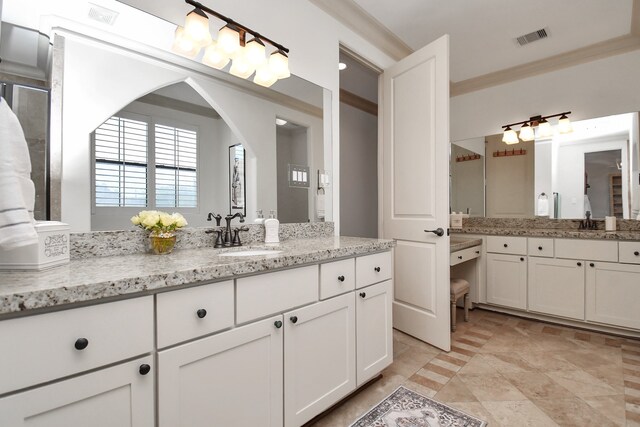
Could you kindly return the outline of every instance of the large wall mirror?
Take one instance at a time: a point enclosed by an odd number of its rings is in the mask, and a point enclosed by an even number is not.
[[[638,132],[638,112],[573,122],[573,132],[566,134],[555,133],[552,137],[510,145],[504,143],[500,134],[452,142],[450,161],[451,211],[468,213],[472,216],[495,218],[525,218],[537,216],[564,219],[584,218],[588,211],[594,219],[612,216],[623,219],[636,219],[640,211],[640,175],[639,168],[640,156]]]

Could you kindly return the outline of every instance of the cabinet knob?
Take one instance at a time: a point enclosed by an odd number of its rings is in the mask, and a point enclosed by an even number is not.
[[[381,268],[379,267],[375,267],[374,270],[379,273],[381,270]]]
[[[139,368],[139,373],[142,375],[147,375],[150,371],[151,369],[150,365],[146,364],[142,364]]]
[[[206,309],[198,309],[196,313],[198,318],[204,318],[207,314],[207,313]]]
[[[282,321],[278,320],[274,322],[274,326],[278,329],[280,329],[283,325]]]
[[[476,254],[480,254],[480,251],[475,251]]]
[[[75,341],[74,348],[78,350],[83,350],[87,347],[89,343],[88,339],[84,338],[79,338]]]
[[[291,322],[295,324],[295,322],[296,324],[298,320],[297,316],[291,316],[290,319]]]
[[[591,267],[595,267],[595,264],[594,263],[590,263],[589,266]]]
[[[634,254],[636,256],[640,256],[640,251],[635,251]]]
[[[542,251],[544,249],[542,248],[544,247],[540,246],[539,245],[538,250]]]
[[[464,258],[460,255],[459,257],[458,255],[458,259],[462,259]]]
[[[507,248],[508,246],[509,245],[505,243],[503,246],[505,247],[503,248]]]
[[[524,261],[525,260],[523,256],[522,258],[521,256],[520,261]]]
[[[365,298],[366,297],[366,293],[365,292],[361,292],[360,294],[359,292],[359,296],[362,298]]]
[[[345,277],[342,275],[337,277],[338,281],[343,282],[345,281]]]
[[[582,263],[581,262],[577,262],[577,266],[582,266]]]

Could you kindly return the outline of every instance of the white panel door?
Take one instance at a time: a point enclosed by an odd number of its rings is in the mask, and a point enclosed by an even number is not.
[[[0,399],[0,426],[15,427],[154,427],[154,381],[153,358],[148,356],[136,360],[6,397]]]
[[[392,303],[393,295],[392,281],[388,280],[384,282],[361,289],[356,292],[356,302],[357,378],[357,387],[362,385],[392,363],[393,359]]]
[[[527,309],[527,266],[526,257],[518,255],[510,255],[489,253],[487,256],[487,264],[486,297],[487,303],[499,305],[525,310]]]
[[[284,314],[285,332],[284,358],[285,362],[284,379],[285,398],[284,405],[286,427],[295,427],[300,426],[332,405],[355,389],[356,384],[355,355],[355,298],[353,292],[318,303]]]
[[[584,308],[585,294],[585,268],[584,261],[545,258],[539,257],[529,257],[528,264],[528,306],[529,310],[547,314],[562,316],[579,320],[584,320],[585,312]]]
[[[613,263],[589,262],[586,272],[586,317],[588,321],[604,323],[617,326],[640,329],[640,266]]]
[[[394,327],[444,350],[450,350],[449,315],[449,240],[447,234],[449,203],[449,39],[446,35],[398,62],[383,73],[382,110],[382,201],[384,238],[397,239],[398,246],[395,252],[395,276]],[[427,230],[439,230],[439,236]]]
[[[282,375],[283,363],[282,348],[283,338],[282,315],[267,319],[163,351],[158,353],[159,377],[158,398],[160,427],[258,426],[271,427],[282,427]]]

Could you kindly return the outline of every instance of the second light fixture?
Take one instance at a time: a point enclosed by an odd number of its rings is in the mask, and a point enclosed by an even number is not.
[[[538,129],[538,138],[549,138],[552,134],[551,124],[546,120],[555,117],[559,117],[558,124],[558,131],[561,133],[568,133],[572,131],[572,127],[568,115],[572,113],[570,111],[552,115],[544,116],[539,115],[531,117],[527,120],[502,126],[504,130],[502,141],[509,145],[516,144],[521,141],[533,141],[536,137],[535,127]],[[521,125],[519,136],[511,127]]]

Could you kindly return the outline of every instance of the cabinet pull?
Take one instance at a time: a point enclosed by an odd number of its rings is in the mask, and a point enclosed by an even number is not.
[[[202,319],[203,318],[207,315],[207,313],[206,309],[198,309],[196,313],[198,318]]]
[[[360,294],[359,292],[359,296],[362,298],[365,298],[366,297],[366,293],[365,292],[361,292]]]
[[[150,371],[151,369],[150,365],[146,364],[142,364],[139,368],[139,373],[142,375],[147,375]]]
[[[635,251],[634,254],[636,256],[640,256],[640,251]]]
[[[544,249],[542,248],[544,247],[540,246],[539,245],[538,250],[542,251]]]
[[[593,263],[588,264],[591,266],[589,267],[595,267],[595,264]]]
[[[278,320],[274,322],[274,326],[278,329],[280,329],[283,325],[282,321]]]
[[[76,350],[83,350],[87,347],[89,343],[88,339],[84,338],[78,338],[75,342],[74,346]]]
[[[297,316],[291,316],[290,319],[291,322],[295,324],[295,322],[296,324],[298,320]]]
[[[509,245],[505,243],[503,246],[505,247],[503,248],[507,248],[508,246]]]
[[[476,254],[480,254],[480,251],[475,251]]]
[[[381,270],[381,268],[379,267],[375,267],[374,270],[379,273]]]
[[[525,260],[523,256],[522,258],[521,256],[520,261],[524,261]]]
[[[581,262],[577,262],[577,266],[580,266],[578,267],[582,266],[582,263]]]
[[[338,281],[343,282],[345,281],[345,277],[342,275],[337,277]]]
[[[460,255],[459,257],[458,255],[458,259],[462,259],[464,258]]]

